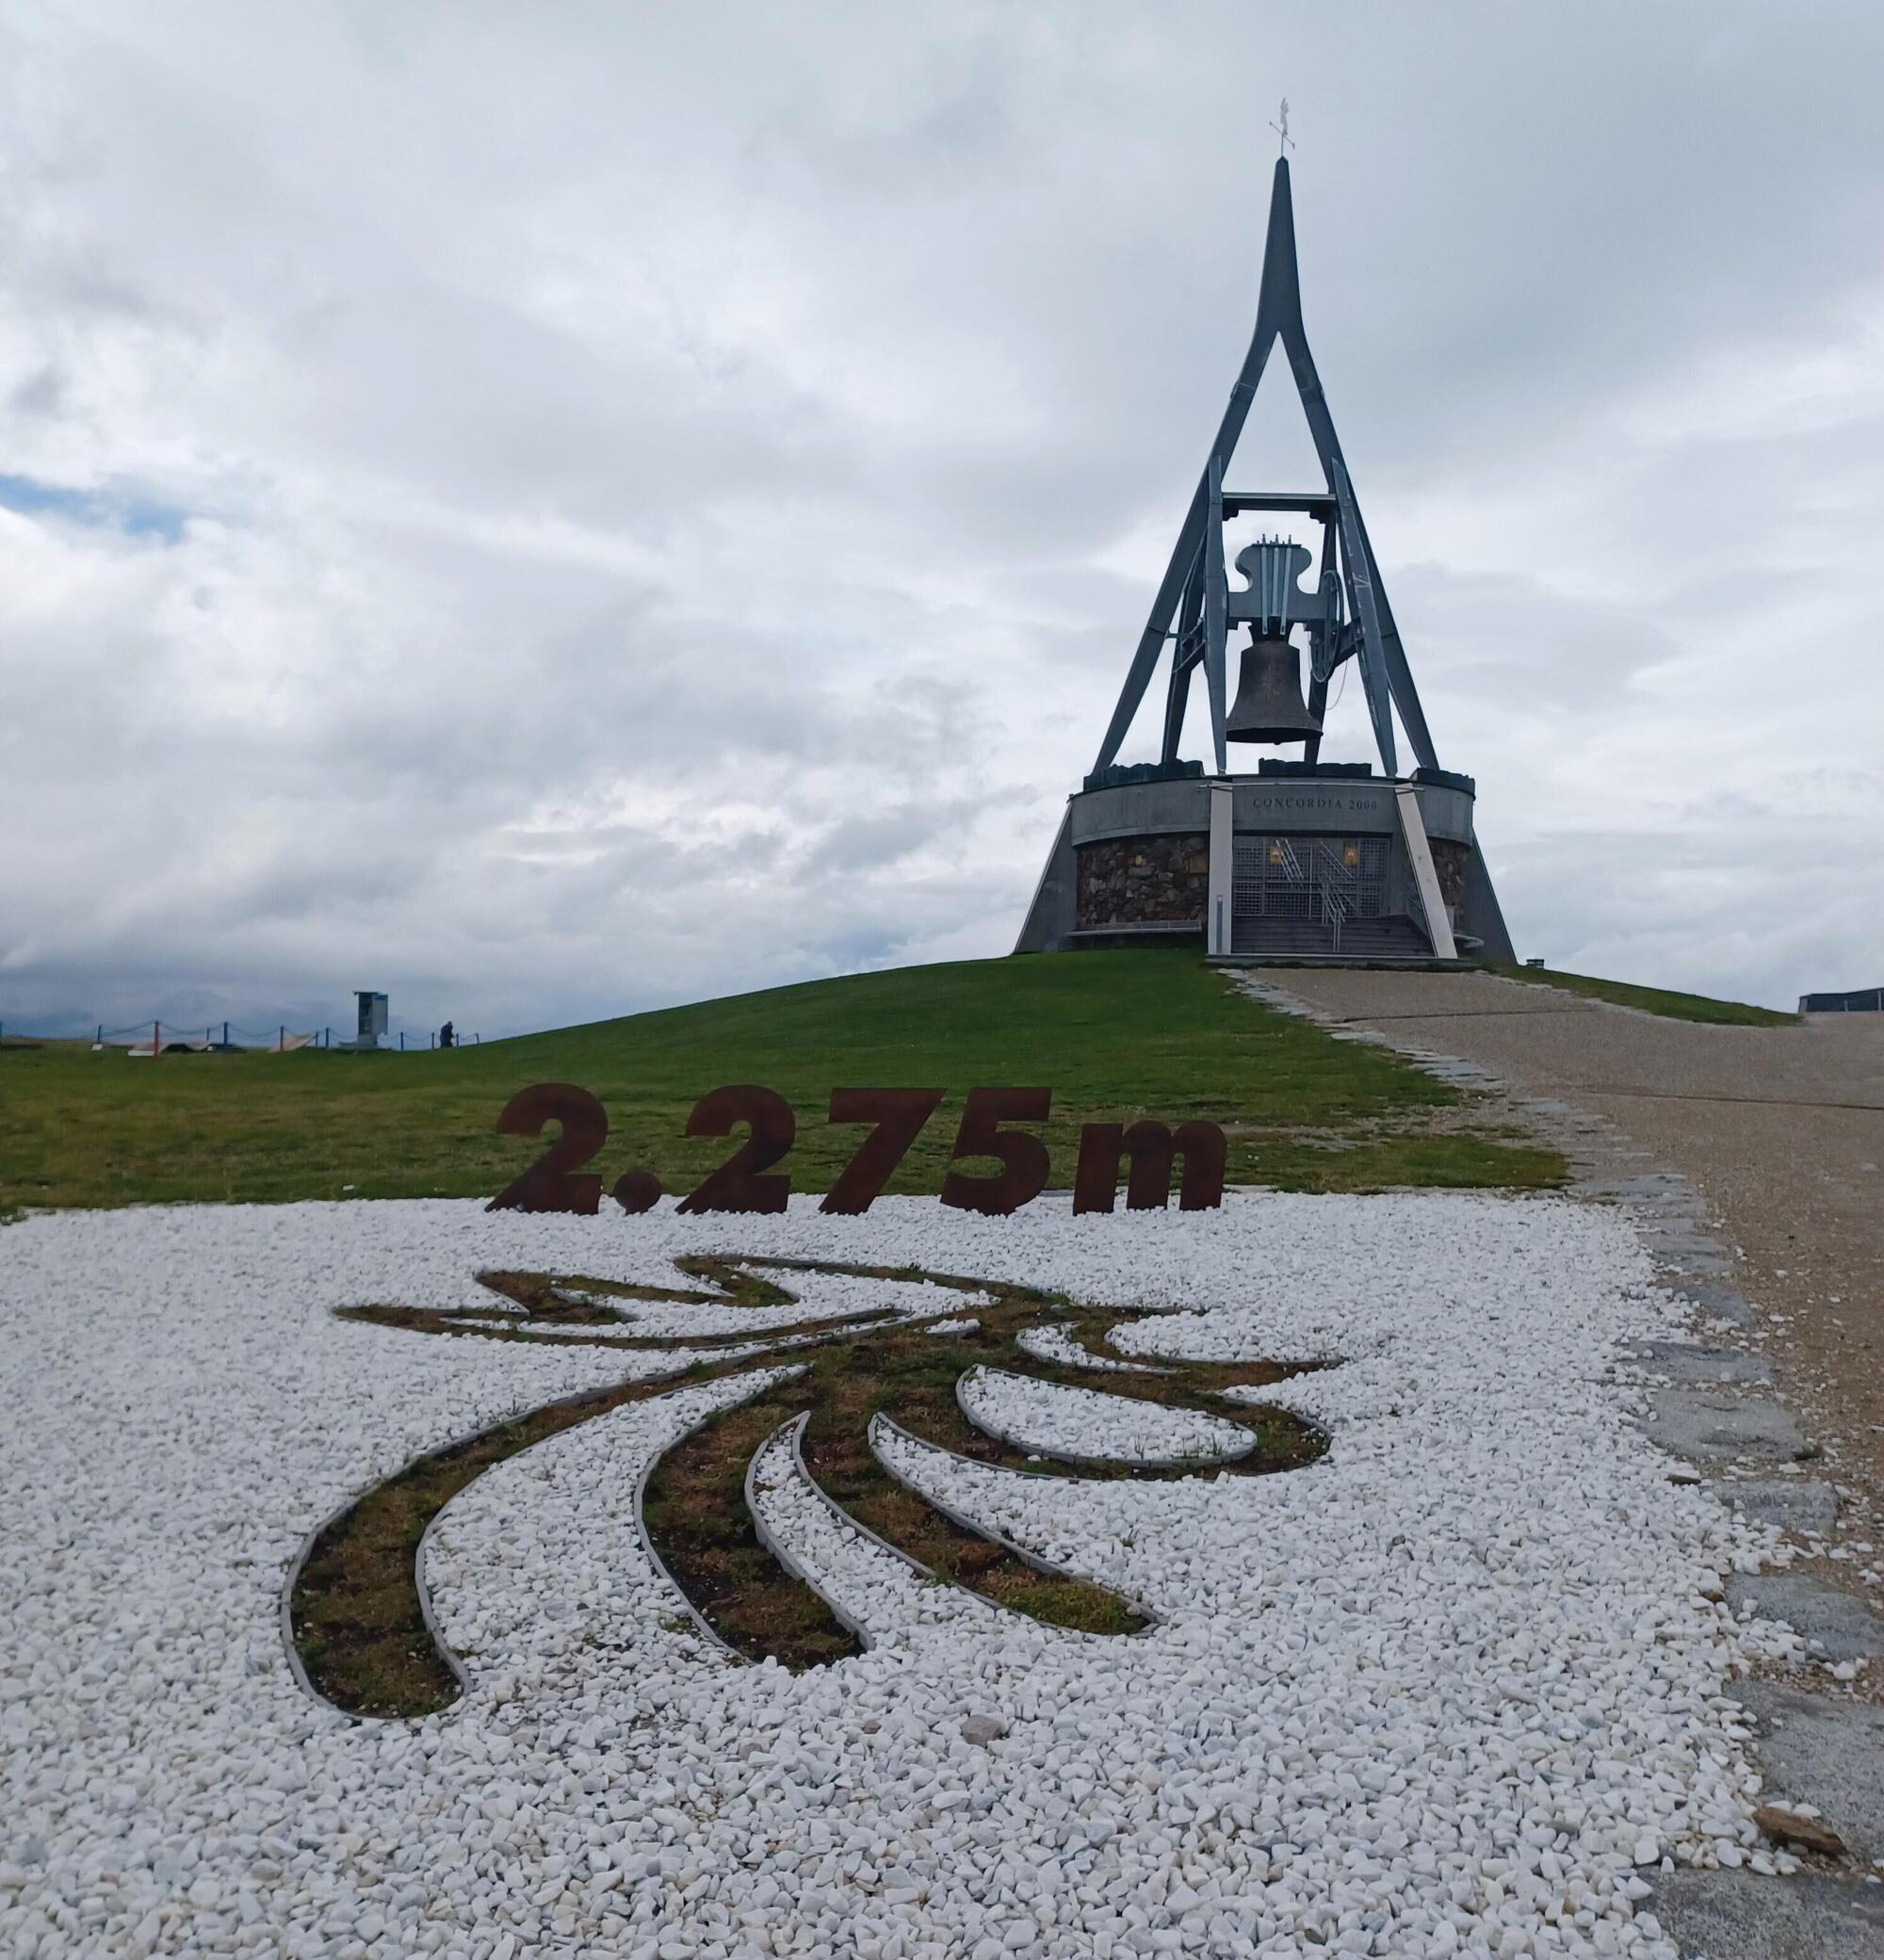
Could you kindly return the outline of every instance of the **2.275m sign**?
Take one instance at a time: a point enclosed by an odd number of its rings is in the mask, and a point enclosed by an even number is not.
[[[1143,1118],[1133,1124],[1090,1123],[1081,1126],[1074,1187],[1074,1213],[1113,1212],[1121,1175],[1126,1177],[1128,1209],[1163,1208],[1180,1158],[1179,1208],[1214,1209],[1221,1204],[1226,1154],[1225,1133],[1215,1123],[1193,1119],[1176,1126]],[[773,1170],[797,1139],[797,1116],[782,1095],[759,1085],[736,1084],[715,1089],[696,1102],[684,1127],[688,1137],[728,1137],[745,1129],[746,1141],[679,1202],[681,1212],[779,1213],[787,1209],[790,1174]],[[1050,1174],[1048,1144],[1030,1128],[1049,1118],[1052,1092],[1046,1088],[982,1087],[968,1091],[950,1160],[988,1159],[999,1167],[988,1174],[949,1170],[939,1194],[943,1205],[990,1215],[1007,1215],[1041,1194]],[[597,1214],[603,1189],[602,1174],[585,1171],[609,1139],[609,1116],[594,1094],[574,1084],[543,1083],[520,1091],[505,1105],[495,1126],[501,1134],[536,1138],[553,1122],[560,1134],[537,1160],[490,1201],[488,1208]],[[867,1126],[859,1145],[820,1203],[824,1213],[859,1214],[870,1207],[945,1097],[942,1089],[839,1088],[830,1092],[828,1123]],[[646,1212],[664,1194],[661,1179],[649,1169],[629,1169],[615,1178],[610,1194],[625,1213]]]

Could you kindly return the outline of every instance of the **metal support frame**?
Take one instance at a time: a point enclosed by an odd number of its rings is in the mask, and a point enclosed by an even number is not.
[[[1096,773],[1113,763],[1168,643],[1173,653],[1161,752],[1165,762],[1177,761],[1192,667],[1202,661],[1210,700],[1215,769],[1226,774],[1226,603],[1223,530],[1226,518],[1248,510],[1300,510],[1324,526],[1323,571],[1334,566],[1336,536],[1353,627],[1340,635],[1334,656],[1358,655],[1377,745],[1388,775],[1398,774],[1392,717],[1395,708],[1420,765],[1437,769],[1437,756],[1307,343],[1302,318],[1289,167],[1285,157],[1275,165],[1255,331],[1094,765]],[[1223,479],[1273,348],[1280,339],[1327,483],[1320,494],[1226,492]],[[1316,683],[1310,705],[1318,714],[1325,706],[1326,675]],[[1310,741],[1309,759],[1319,754],[1319,741]]]
[[[1328,682],[1334,662],[1333,646],[1329,644],[1325,662],[1318,659],[1312,662],[1307,705],[1311,716],[1318,721],[1324,721],[1328,692]],[[1337,526],[1331,513],[1324,519],[1322,554],[1318,573],[1318,583],[1325,588],[1331,575],[1336,575]],[[1318,760],[1323,737],[1318,734],[1309,737],[1304,748],[1304,761],[1312,764]],[[1331,641],[1337,629],[1324,625],[1321,635]],[[1311,635],[1311,649],[1320,652],[1320,638]]]

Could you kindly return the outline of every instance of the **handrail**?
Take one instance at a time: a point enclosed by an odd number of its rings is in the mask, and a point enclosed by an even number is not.
[[[1321,910],[1323,923],[1330,927],[1332,950],[1340,952],[1342,927],[1348,909],[1340,894],[1325,883],[1320,886],[1322,897]]]

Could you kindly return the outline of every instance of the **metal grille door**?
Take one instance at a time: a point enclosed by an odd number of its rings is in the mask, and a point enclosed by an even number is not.
[[[1385,915],[1390,839],[1258,833],[1234,839],[1232,872],[1232,940],[1238,950],[1254,949],[1253,934],[1263,920],[1325,925],[1337,918],[1376,918]]]

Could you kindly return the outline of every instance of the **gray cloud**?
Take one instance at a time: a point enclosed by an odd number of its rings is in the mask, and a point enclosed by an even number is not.
[[[1375,10],[1361,29],[1240,5],[586,9],[139,8],[0,8],[0,767],[11,795],[0,879],[0,1017],[334,1020],[354,985],[385,985],[398,1013],[496,1032],[872,964],[1005,949],[1068,791],[1086,769],[1251,323],[1276,95],[1296,104],[1296,200],[1309,328],[1442,752],[1481,782],[1481,822],[1523,947],[1632,976],[1776,998],[1884,972],[1884,929],[1825,839],[1877,827],[1884,373],[1884,140],[1870,103],[1884,24],[1843,7],[1699,6]],[[1238,475],[1299,477],[1302,439],[1266,386]],[[1366,753],[1357,688],[1336,708],[1333,751]]]

